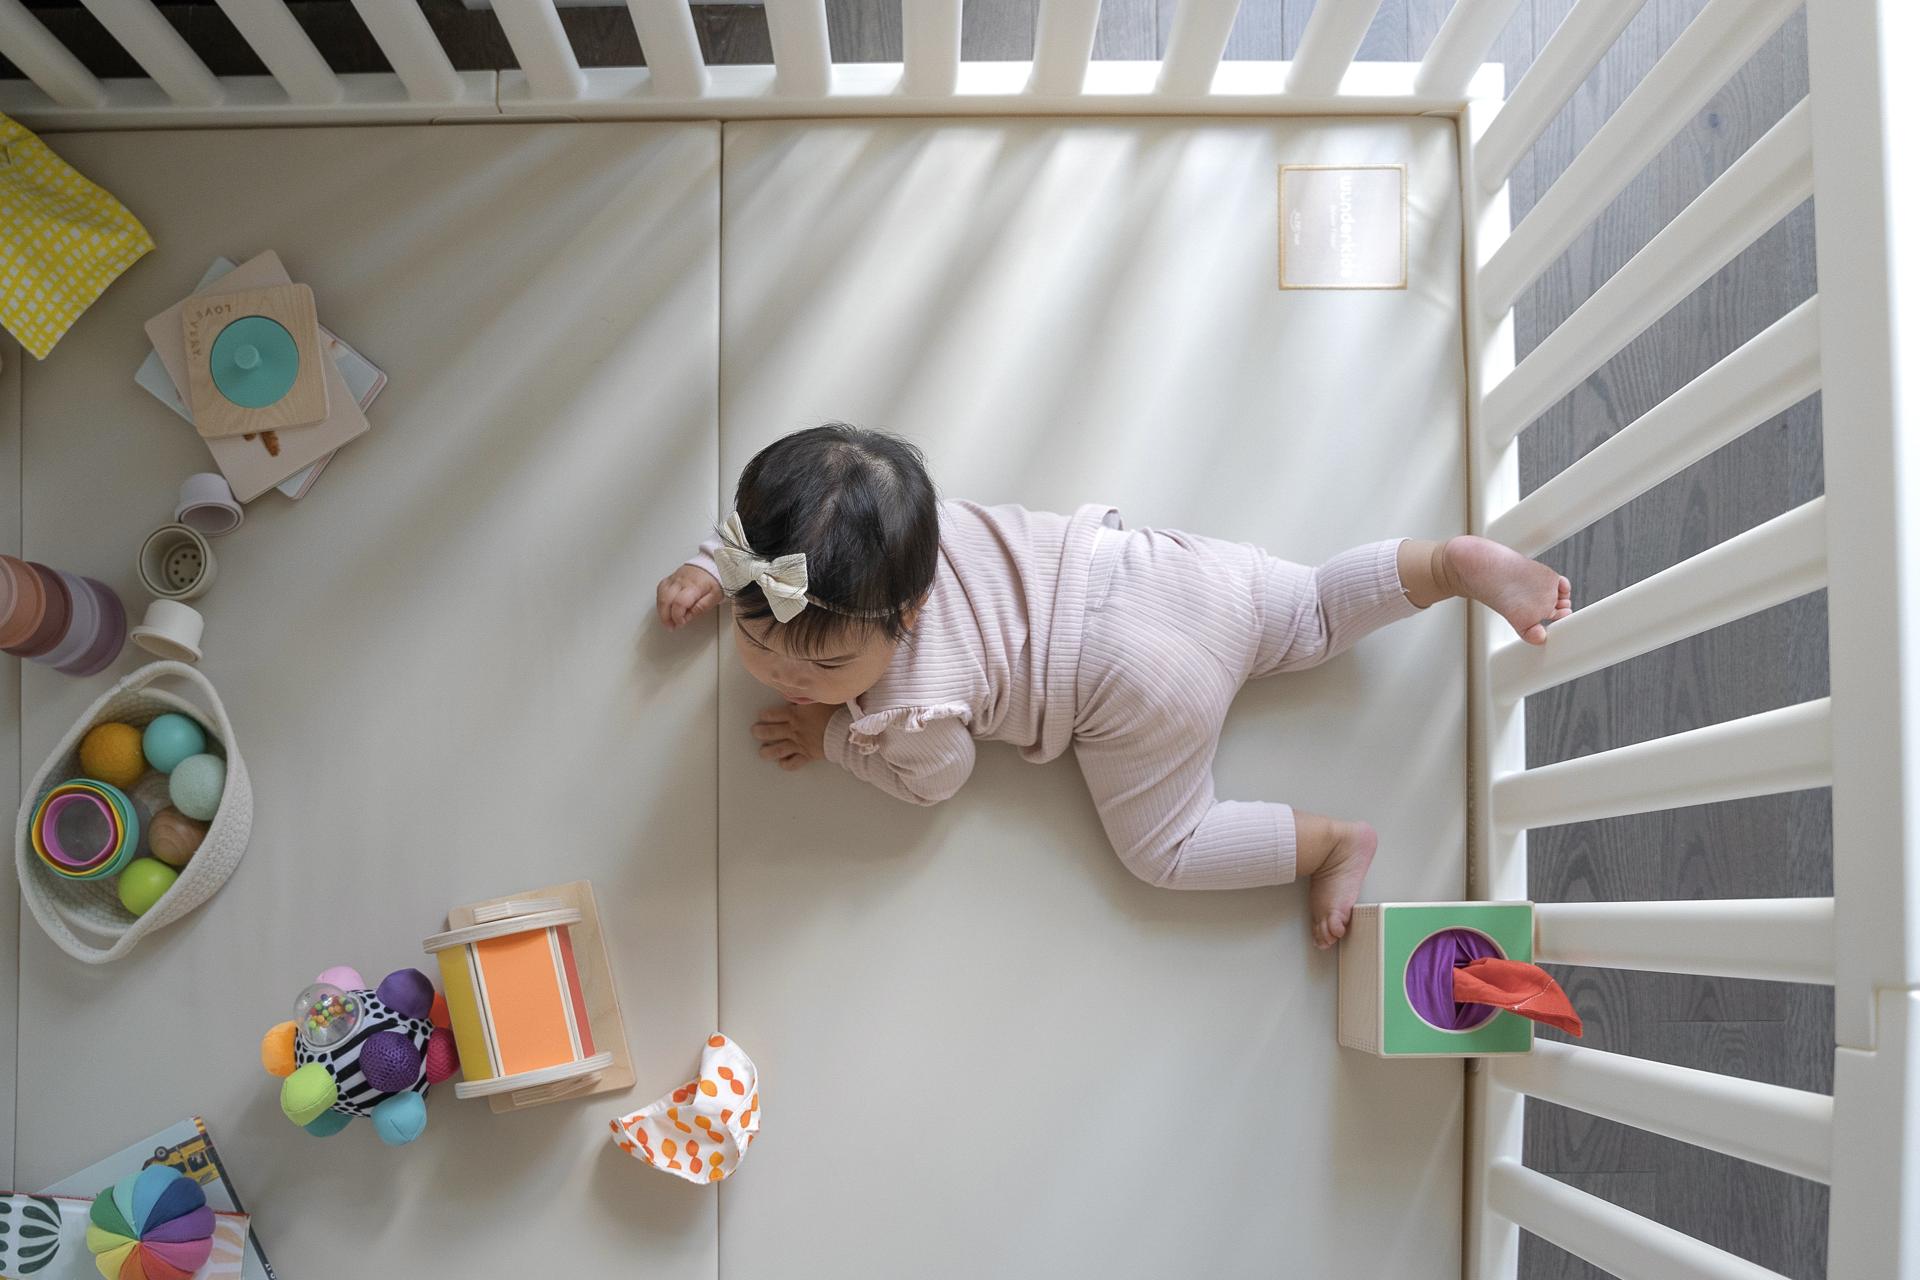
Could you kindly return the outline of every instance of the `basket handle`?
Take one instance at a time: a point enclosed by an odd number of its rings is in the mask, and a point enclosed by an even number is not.
[[[208,679],[196,666],[172,660],[161,660],[138,668],[120,679],[100,701],[101,706],[122,693],[138,691],[164,678],[176,678],[195,688],[199,695],[198,701],[217,731],[217,737],[229,756],[236,754],[233,729],[221,700]]]

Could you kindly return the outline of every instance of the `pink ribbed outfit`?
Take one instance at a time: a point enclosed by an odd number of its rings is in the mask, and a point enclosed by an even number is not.
[[[944,500],[936,578],[914,628],[871,690],[833,714],[824,739],[827,758],[895,796],[928,805],[953,795],[973,770],[976,738],[1013,743],[1029,761],[1048,761],[1072,746],[1114,849],[1133,873],[1156,885],[1180,888],[1227,888],[1284,883],[1294,877],[1294,819],[1287,804],[1217,800],[1211,769],[1227,708],[1246,679],[1324,662],[1370,631],[1416,611],[1402,590],[1394,540],[1342,552],[1316,570],[1270,557],[1259,549],[1169,530],[1124,530],[1112,507],[1084,506],[1070,516]]]

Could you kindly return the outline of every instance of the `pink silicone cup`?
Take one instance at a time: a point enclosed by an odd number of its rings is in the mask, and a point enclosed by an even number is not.
[[[50,857],[64,866],[84,870],[98,865],[112,856],[118,844],[119,819],[102,797],[88,791],[67,791],[56,796],[48,802],[41,821],[41,841]],[[77,805],[91,805],[105,822],[109,837],[104,847],[83,858],[61,846],[56,833],[58,816],[66,809]]]

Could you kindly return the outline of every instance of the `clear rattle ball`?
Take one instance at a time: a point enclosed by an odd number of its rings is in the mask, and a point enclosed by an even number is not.
[[[315,983],[303,990],[296,1001],[293,1019],[299,1039],[311,1049],[326,1049],[338,1045],[351,1035],[360,1018],[361,1012],[359,1000],[351,993],[331,983]]]

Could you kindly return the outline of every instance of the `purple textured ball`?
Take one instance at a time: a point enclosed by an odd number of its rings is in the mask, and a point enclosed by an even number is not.
[[[418,969],[406,968],[391,973],[382,979],[376,991],[379,1000],[405,1017],[424,1019],[429,1017],[434,993],[431,980]]]
[[[422,1056],[409,1037],[401,1032],[388,1030],[378,1032],[368,1038],[360,1047],[360,1068],[365,1079],[374,1089],[390,1093],[410,1089],[419,1078]]]

